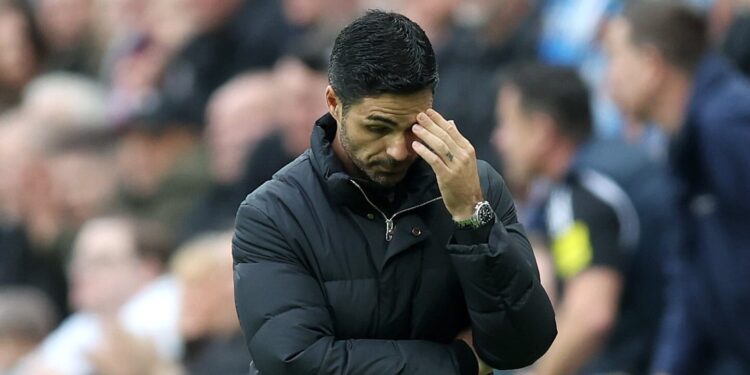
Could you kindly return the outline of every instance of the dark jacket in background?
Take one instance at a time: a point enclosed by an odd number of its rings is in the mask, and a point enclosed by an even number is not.
[[[586,145],[577,156],[575,170],[593,170],[609,178],[623,190],[637,215],[636,223],[638,234],[635,246],[624,253],[619,269],[624,278],[624,285],[620,299],[617,321],[609,335],[605,347],[586,368],[583,373],[595,374],[621,372],[632,374],[644,374],[648,372],[657,338],[657,334],[664,303],[665,276],[663,270],[666,257],[676,249],[678,239],[676,205],[674,198],[674,184],[664,164],[652,159],[643,147],[626,143],[620,140],[597,140]]]
[[[188,215],[181,232],[178,237],[179,244],[202,233],[214,231],[223,231],[231,229],[234,224],[238,206],[248,195],[265,182],[271,179],[276,172],[292,161],[298,155],[291,155],[285,150],[281,133],[274,132],[259,141],[253,151],[248,157],[245,169],[239,180],[233,184],[225,185],[213,185],[209,191],[201,198],[197,202]]]
[[[455,338],[461,330],[471,327],[478,354],[494,368],[516,368],[531,364],[545,352],[556,335],[554,313],[540,282],[531,248],[517,219],[511,197],[500,176],[485,163],[479,162],[480,180],[485,196],[497,213],[497,222],[475,231],[454,231],[454,224],[441,199],[434,173],[423,161],[417,161],[396,192],[393,220],[392,238],[388,239],[386,214],[367,201],[379,201],[373,188],[345,173],[331,146],[337,122],[328,114],[316,123],[311,141],[312,147],[247,198],[238,211],[233,248],[237,310],[252,358],[251,373],[272,374],[477,374],[477,364],[470,347]]]
[[[750,373],[750,284],[748,277],[750,266],[750,83],[725,60],[717,56],[707,56],[700,64],[694,76],[694,86],[683,128],[671,145],[670,157],[679,185],[678,193],[683,234],[680,251],[672,255],[670,266],[674,273],[669,296],[670,300],[662,332],[662,343],[655,369],[677,374],[705,374],[718,357],[731,357],[744,365],[738,373]]]

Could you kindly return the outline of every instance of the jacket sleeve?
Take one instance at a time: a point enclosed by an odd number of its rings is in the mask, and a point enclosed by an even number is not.
[[[485,163],[481,161],[480,170],[485,198],[494,208],[496,215],[495,223],[475,230],[457,230],[447,247],[462,286],[470,316],[475,348],[480,358],[495,369],[507,369],[524,367],[533,363],[547,351],[557,334],[554,312],[545,290],[541,286],[538,271],[530,245],[521,225],[517,220],[515,209],[511,196],[500,175]],[[488,173],[481,173],[482,169],[488,170]]]
[[[460,341],[447,344],[416,340],[337,339],[331,314],[322,290],[318,282],[294,253],[272,219],[250,203],[244,203],[238,211],[233,246],[236,308],[249,351],[260,374],[459,374],[476,375],[478,371],[477,361],[468,345]]]

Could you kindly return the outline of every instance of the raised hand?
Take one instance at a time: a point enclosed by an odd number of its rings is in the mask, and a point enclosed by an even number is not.
[[[445,120],[440,114],[432,109],[417,115],[417,124],[413,125],[413,132],[422,142],[414,141],[411,147],[433,168],[446,207],[455,221],[462,221],[470,218],[473,214],[476,203],[484,200],[479,180],[475,151],[470,142],[460,134],[454,122]]]

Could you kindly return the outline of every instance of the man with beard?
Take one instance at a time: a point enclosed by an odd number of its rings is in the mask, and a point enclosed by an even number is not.
[[[311,148],[247,197],[239,208],[233,244],[236,307],[253,361],[251,374],[488,374],[492,368],[516,368],[530,365],[546,351],[556,335],[554,313],[540,280],[527,237],[517,220],[511,196],[499,174],[485,162],[476,160],[473,146],[459,133],[457,126],[432,109],[433,91],[438,80],[434,51],[422,29],[404,16],[372,10],[345,28],[337,38],[332,51],[325,99],[330,111],[316,122],[311,139]]]

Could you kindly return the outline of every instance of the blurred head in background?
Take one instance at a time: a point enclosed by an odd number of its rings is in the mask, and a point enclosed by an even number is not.
[[[242,173],[246,158],[250,153],[254,144],[271,130],[276,121],[276,110],[275,101],[277,97],[275,81],[271,74],[264,72],[244,74],[233,79],[214,93],[208,105],[207,112],[207,118],[208,122],[205,135],[210,154],[211,169],[215,181],[224,184],[229,184],[236,181]],[[289,108],[291,112],[296,108]]]
[[[462,0],[403,0],[401,7],[400,12],[421,26],[434,45],[439,45],[438,41],[442,41],[446,36],[447,28],[452,25],[459,6],[462,4]]]
[[[39,31],[31,9],[21,0],[0,0],[0,111],[17,104],[23,87],[28,83],[39,70],[43,62],[45,51],[43,39]]]
[[[153,222],[137,221],[123,216],[112,216],[93,219],[84,224],[74,243],[72,259],[69,267],[70,291],[70,302],[76,310],[100,314],[114,314],[138,291],[161,274],[170,250],[167,235],[161,226]]]
[[[496,108],[499,121],[494,133],[493,142],[502,154],[504,175],[512,186],[519,188],[526,186],[536,177],[546,177],[554,180],[563,177],[578,146],[589,138],[592,130],[592,123],[588,89],[578,75],[573,69],[536,64],[526,64],[510,71],[500,90],[500,94]]]
[[[198,32],[202,32],[217,28],[229,20],[243,4],[243,0],[184,0],[194,21],[195,21]]]
[[[48,48],[55,53],[63,53],[67,50],[79,48],[87,41],[91,39],[94,4],[94,0],[36,0],[35,6],[40,28]]]
[[[157,113],[149,114],[133,120],[124,126],[116,152],[117,171],[119,184],[123,191],[135,196],[146,197],[156,193],[169,174],[184,156],[197,148],[200,137],[197,130],[190,120],[184,120],[171,109],[157,109]]]
[[[21,287],[0,288],[0,373],[7,374],[15,374],[16,370],[20,371],[21,361],[37,347],[54,327],[57,320],[56,312],[50,300],[42,293],[34,289]]]
[[[232,233],[213,233],[200,236],[184,245],[176,252],[171,264],[171,271],[181,282],[183,289],[181,320],[180,324],[183,337],[189,341],[209,337],[227,337],[237,333],[240,328],[234,305],[234,292],[231,250]]]
[[[280,61],[276,66],[273,71],[277,97],[276,104],[279,109],[277,115],[278,123],[284,137],[284,143],[287,150],[290,154],[298,155],[308,148],[311,131],[316,120],[327,111],[325,102],[320,95],[326,91],[327,79],[323,64],[315,62],[308,62],[299,57],[288,57]]]
[[[79,74],[60,72],[43,74],[30,82],[24,89],[22,107],[23,115],[30,121],[35,123],[55,136],[68,134],[80,131],[104,129],[105,123],[105,88],[95,80]]]
[[[292,25],[303,28],[310,27],[322,24],[339,24],[347,21],[356,13],[358,9],[356,1],[348,0],[282,0],[283,9],[285,17]]]
[[[106,130],[103,125],[102,90],[96,83],[80,76],[64,73],[55,73],[37,78],[26,88],[23,101],[14,125],[4,133],[8,144],[0,153],[0,169],[5,162],[11,172],[3,183],[12,193],[14,201],[9,204],[16,206],[27,231],[36,244],[44,247],[54,242],[66,230],[74,230],[86,220],[102,210],[115,190],[109,153],[111,145],[102,135]]]
[[[656,121],[669,133],[674,133],[680,125],[683,111],[687,104],[693,72],[708,49],[708,35],[706,19],[690,6],[674,1],[665,1],[652,2],[638,1],[627,7],[623,14],[611,22],[607,29],[605,40],[605,45],[609,60],[608,71],[608,85],[615,102],[625,114],[640,122]]]

